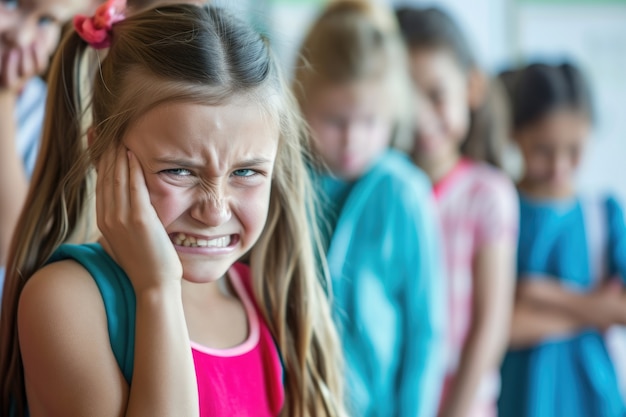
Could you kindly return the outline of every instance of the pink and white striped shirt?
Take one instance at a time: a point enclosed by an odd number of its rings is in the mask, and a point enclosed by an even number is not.
[[[434,186],[434,192],[442,224],[442,234],[448,278],[448,347],[449,351],[448,374],[444,388],[444,399],[456,372],[460,356],[471,325],[473,295],[473,268],[474,258],[478,250],[485,245],[500,241],[511,241],[516,245],[519,222],[519,206],[516,192],[511,180],[498,170],[485,164],[474,162],[468,159],[461,159],[449,174]],[[481,382],[475,407],[466,415],[473,417],[496,416],[496,403],[499,392],[499,371],[495,369]]]

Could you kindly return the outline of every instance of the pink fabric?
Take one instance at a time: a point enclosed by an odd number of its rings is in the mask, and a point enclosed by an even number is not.
[[[503,173],[485,164],[477,163],[467,159],[461,159],[455,168],[444,178],[433,187],[442,224],[442,234],[448,278],[447,286],[448,290],[449,315],[448,344],[450,355],[448,365],[448,375],[444,389],[444,399],[456,371],[460,355],[471,324],[473,295],[473,259],[478,249],[487,244],[503,240],[516,242],[519,220],[519,212],[518,201],[513,184]],[[470,416],[495,416],[495,404],[499,391],[499,374],[495,368],[492,373],[486,377],[479,388],[478,398],[474,409],[470,410]]]
[[[236,264],[228,271],[231,282],[246,310],[249,326],[249,336],[241,345],[230,349],[211,349],[192,342],[193,356],[197,375],[201,417],[262,417],[277,416],[280,412],[284,399],[284,393],[282,381],[282,367],[276,346],[267,326],[253,303],[249,268],[242,264]]]

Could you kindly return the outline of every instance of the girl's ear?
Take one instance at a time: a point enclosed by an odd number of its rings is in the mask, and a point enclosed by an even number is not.
[[[473,111],[479,109],[483,104],[486,98],[488,86],[488,79],[485,73],[475,68],[469,71],[467,79],[468,86],[468,102],[469,108]]]

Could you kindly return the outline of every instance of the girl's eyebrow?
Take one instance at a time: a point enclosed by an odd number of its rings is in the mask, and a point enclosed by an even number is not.
[[[158,163],[168,164],[185,167],[186,168],[198,168],[203,166],[204,164],[199,163],[189,159],[185,159],[169,157],[158,157],[153,159]]]
[[[156,162],[166,164],[170,164],[187,168],[200,168],[206,165],[189,159],[185,159],[168,157],[160,157],[155,159]],[[272,160],[268,158],[259,157],[257,158],[252,158],[239,161],[233,165],[243,167],[264,165],[271,164]]]
[[[260,157],[262,158],[253,158],[240,161],[234,165],[241,166],[254,166],[270,164],[272,163],[272,160],[265,158]]]

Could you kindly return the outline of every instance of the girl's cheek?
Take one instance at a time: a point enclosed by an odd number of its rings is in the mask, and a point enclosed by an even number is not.
[[[162,222],[166,225],[172,220],[180,216],[180,213],[184,207],[189,205],[188,201],[190,196],[186,189],[169,184],[157,179],[156,180],[147,181],[148,192],[150,196],[150,200],[158,215]]]

